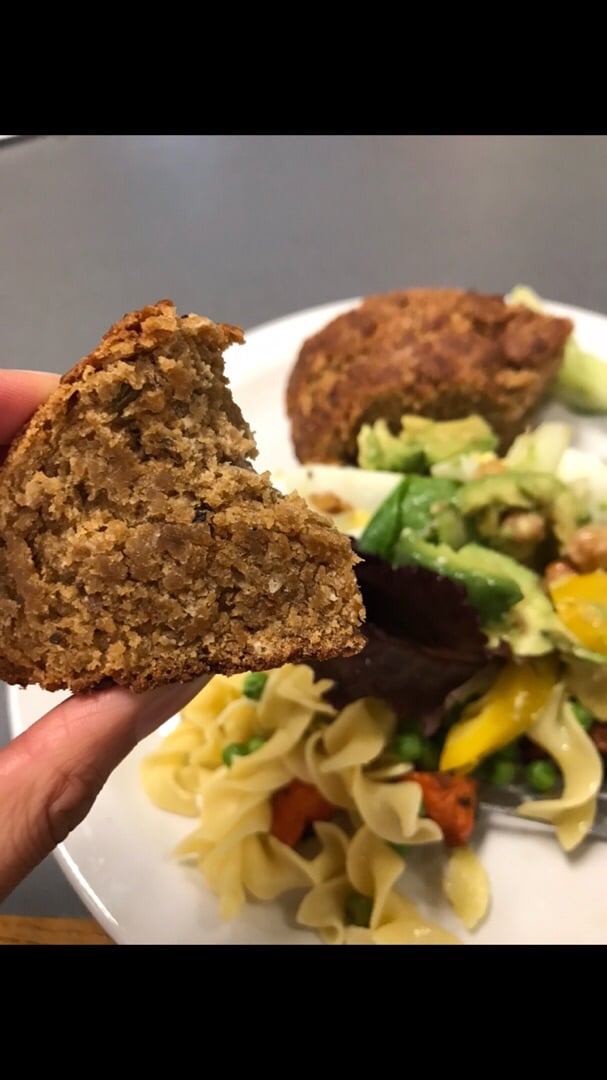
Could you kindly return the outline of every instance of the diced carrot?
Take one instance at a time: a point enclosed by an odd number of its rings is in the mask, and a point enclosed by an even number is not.
[[[477,782],[469,777],[460,777],[441,772],[421,772],[411,771],[403,777],[403,781],[415,781],[421,786],[426,814],[440,826],[447,845],[451,847],[463,846],[467,843],[473,828],[478,797]]]
[[[294,778],[286,787],[275,792],[272,797],[272,817],[271,834],[289,846],[294,847],[301,839],[309,825],[316,821],[327,821],[338,812],[338,808],[326,800],[315,786]]]

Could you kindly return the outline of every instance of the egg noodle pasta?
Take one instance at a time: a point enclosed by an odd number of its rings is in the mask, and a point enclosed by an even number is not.
[[[324,942],[338,944],[395,944],[454,943],[457,939],[428,920],[394,887],[407,862],[392,846],[442,842],[441,827],[422,815],[422,791],[415,782],[400,782],[411,766],[390,761],[385,751],[396,730],[396,716],[388,706],[373,698],[359,699],[338,712],[323,697],[332,684],[329,680],[314,681],[312,668],[290,664],[269,673],[258,701],[243,695],[244,677],[214,677],[182,712],[179,724],[142,763],[142,783],[149,798],[162,809],[199,818],[198,826],[179,843],[175,855],[198,866],[209,888],[218,896],[220,918],[236,918],[248,897],[269,901],[293,889],[306,890],[296,916],[298,924],[316,930]],[[273,797],[294,782],[312,786],[330,806],[337,820],[315,822],[313,839],[293,847],[272,834]],[[368,901],[369,919],[364,927],[346,915],[349,896]],[[253,740],[256,748],[225,763],[226,747]]]
[[[487,873],[478,857],[470,847],[466,846],[452,850],[443,877],[443,891],[458,916],[467,929],[472,930],[486,915],[490,901],[490,887]]]
[[[299,925],[315,930],[329,944],[407,944],[455,942],[453,936],[424,917],[396,886],[407,866],[407,847],[443,842],[443,832],[435,820],[423,814],[422,782],[407,761],[395,761],[389,749],[398,731],[394,710],[377,698],[361,698],[337,711],[324,697],[333,685],[328,679],[316,681],[311,667],[291,664],[260,676],[259,693],[246,694],[246,677],[215,676],[182,712],[178,725],[143,762],[141,777],[147,796],[161,809],[198,819],[197,827],[180,842],[174,855],[197,866],[219,902],[219,916],[224,919],[237,918],[248,898],[269,902],[292,890],[304,890],[295,918]],[[518,807],[519,815],[552,824],[563,848],[569,852],[589,832],[603,773],[600,755],[571,708],[563,681],[546,690],[545,700],[525,734],[557,763],[564,781],[559,798],[527,800]],[[483,920],[491,903],[487,873],[471,847],[463,845],[450,849],[442,874],[442,891],[462,924],[471,930]],[[316,810],[291,839],[276,827],[277,800],[298,783],[305,799],[313,792]],[[305,825],[313,824],[313,835],[305,836]]]
[[[520,816],[552,823],[564,851],[570,851],[580,843],[591,827],[595,817],[597,796],[602,780],[602,762],[596,747],[577,720],[570,705],[566,700],[564,684],[560,683],[554,687],[546,704],[527,733],[528,737],[550,754],[559,766],[563,776],[563,792],[559,798],[526,801],[517,808]]]
[[[341,834],[340,844],[343,862],[335,876],[316,885],[307,893],[297,912],[297,921],[303,925],[316,929],[327,944],[456,944],[457,940],[452,935],[422,918],[413,904],[393,889],[403,870],[402,859],[365,825],[361,826],[350,840],[336,825],[328,823],[316,825],[320,837]],[[368,927],[347,925],[344,918],[347,900],[354,890],[359,896],[368,898],[372,902]]]
[[[440,841],[443,833],[435,822],[419,816],[422,794],[418,785],[389,783],[374,774],[368,775],[362,770],[378,758],[394,733],[396,721],[393,711],[379,701],[367,698],[346,706],[331,725],[312,734],[288,759],[294,775],[318,788],[330,802],[347,810],[355,810],[363,821],[380,837],[387,842],[414,844]]]

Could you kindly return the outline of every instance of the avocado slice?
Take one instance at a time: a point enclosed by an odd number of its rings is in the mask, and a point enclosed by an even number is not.
[[[469,519],[480,538],[492,547],[523,561],[533,561],[536,551],[544,540],[552,534],[560,546],[566,543],[587,511],[577,496],[559,479],[550,473],[512,470],[485,476],[462,485],[453,498],[453,503],[465,518]],[[511,530],[509,512],[533,514],[536,520],[540,518],[536,539],[526,538],[522,530],[519,539]]]
[[[396,544],[393,558],[394,566],[418,565],[450,578],[463,586],[471,603],[478,608],[484,623],[492,623],[523,598],[523,592],[512,576],[504,573],[498,558],[497,569],[477,564],[477,551],[491,557],[494,553],[469,543],[456,552],[446,544],[431,544],[421,538],[409,529],[404,528]]]
[[[469,544],[457,554],[471,558],[478,570],[496,571],[509,576],[518,586],[522,594],[522,599],[505,612],[493,624],[486,627],[493,645],[506,640],[516,655],[531,657],[543,655],[557,650],[567,656],[575,656],[599,664],[607,663],[607,658],[586,649],[571,635],[559,618],[543,588],[542,579],[533,571],[508,556],[474,544]]]
[[[481,452],[495,450],[498,440],[484,419],[476,415],[453,421],[436,421],[413,415],[404,415],[401,420],[401,431],[397,435],[391,432],[385,420],[377,420],[373,425],[363,424],[358,436],[358,464],[360,468],[381,470],[424,473],[432,466],[452,457],[471,452]]]
[[[400,435],[393,435],[384,419],[380,419],[372,425],[363,425],[358,435],[358,466],[365,470],[388,471],[412,473],[425,471],[426,465],[425,456],[422,448],[414,442],[409,443],[403,440]]]
[[[506,471],[502,473],[488,475],[461,485],[454,502],[465,516],[477,514],[492,505],[498,504],[503,508],[518,508],[523,509],[550,505],[566,487],[555,475],[547,473]]]
[[[478,415],[473,415],[458,420],[442,421],[435,421],[412,415],[404,415],[401,420],[402,433],[400,438],[410,442],[417,442],[423,449],[427,463],[431,466],[452,457],[466,453],[491,451],[497,448],[498,440],[490,427],[484,419]]]
[[[467,523],[458,510],[450,503],[449,503],[439,508],[435,514],[433,521],[433,528],[436,538],[436,542],[445,544],[455,550],[459,549],[471,539]]]
[[[541,587],[541,580],[535,572],[528,568],[523,566],[513,558],[475,543],[469,543],[462,548],[458,554],[462,563],[468,566],[472,566],[480,572],[497,575],[511,579],[518,585],[521,597],[529,594],[530,590]]]

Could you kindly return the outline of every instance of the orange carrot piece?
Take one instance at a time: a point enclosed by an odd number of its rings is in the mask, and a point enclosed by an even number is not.
[[[413,771],[402,777],[403,781],[416,781],[422,789],[426,814],[439,825],[443,833],[446,844],[451,847],[463,846],[467,843],[473,828],[478,797],[477,782],[469,777],[460,777],[441,772],[419,772]]]
[[[328,802],[315,786],[296,779],[272,795],[272,817],[271,834],[289,846],[294,847],[301,839],[309,825],[316,821],[330,820],[337,812],[338,808]]]

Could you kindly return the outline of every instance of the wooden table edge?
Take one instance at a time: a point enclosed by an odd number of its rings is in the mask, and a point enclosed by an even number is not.
[[[93,919],[83,918],[66,918],[26,917],[11,915],[0,915],[0,945],[114,945],[115,943]]]

